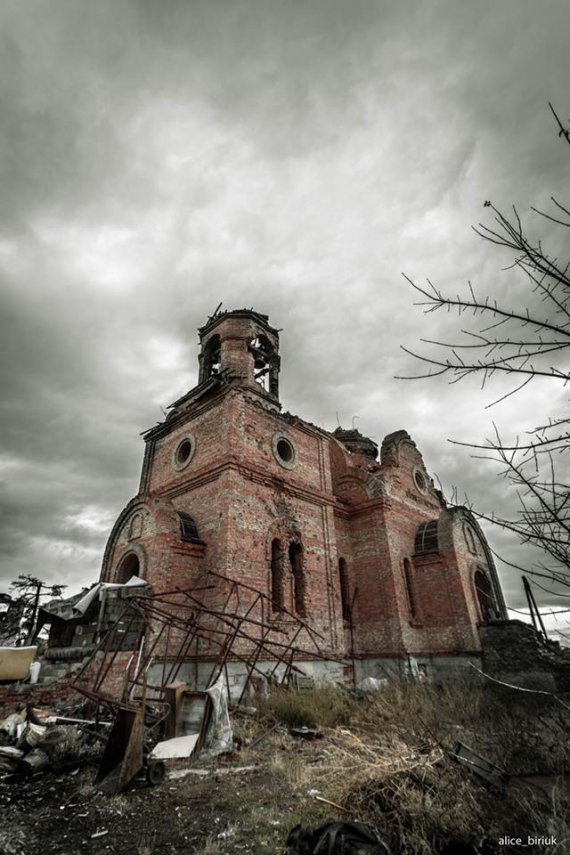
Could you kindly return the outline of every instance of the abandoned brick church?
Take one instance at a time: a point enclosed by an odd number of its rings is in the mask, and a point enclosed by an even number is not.
[[[454,673],[480,658],[479,625],[507,614],[489,547],[475,519],[465,508],[448,508],[425,468],[420,452],[407,432],[401,429],[386,436],[380,447],[357,431],[338,429],[330,433],[282,410],[279,398],[279,337],[266,316],[249,309],[217,313],[200,329],[199,384],[172,405],[166,420],[144,434],[146,446],[139,491],[120,515],[109,538],[103,561],[102,582],[126,582],[133,574],[147,580],[155,592],[194,586],[211,570],[242,582],[267,595],[273,626],[286,634],[293,615],[319,634],[330,662],[306,662],[309,673],[342,668],[338,662],[349,663],[355,677],[381,677],[394,668]]]

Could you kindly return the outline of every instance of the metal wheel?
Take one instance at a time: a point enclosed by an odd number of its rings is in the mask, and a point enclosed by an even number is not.
[[[149,785],[154,786],[158,785],[164,780],[166,773],[166,766],[162,760],[149,760],[146,767],[146,778]]]

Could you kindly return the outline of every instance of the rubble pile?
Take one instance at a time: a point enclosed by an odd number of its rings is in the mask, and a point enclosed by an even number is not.
[[[42,771],[52,770],[57,772],[99,759],[102,749],[102,743],[106,740],[105,725],[97,725],[94,721],[67,717],[57,710],[35,708],[31,705],[10,714],[0,722],[0,777],[11,776],[28,777]]]

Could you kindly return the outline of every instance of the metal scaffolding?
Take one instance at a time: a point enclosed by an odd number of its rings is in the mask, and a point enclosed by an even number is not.
[[[287,609],[281,609],[277,619],[270,597],[251,586],[211,570],[204,577],[204,584],[198,587],[130,597],[113,627],[101,641],[74,681],[74,688],[99,706],[105,707],[115,716],[120,708],[138,711],[143,707],[147,724],[157,724],[168,712],[164,689],[179,677],[180,670],[190,662],[212,663],[203,688],[209,688],[223,674],[231,697],[227,665],[231,661],[245,665],[245,677],[237,702],[241,701],[252,677],[256,674],[273,683],[289,684],[292,675],[305,673],[296,662],[303,659],[341,661],[323,649],[323,637],[312,628],[307,621]],[[132,632],[136,642],[117,689],[111,693],[104,685],[110,674],[116,675],[117,658],[121,652],[120,636]],[[152,665],[154,675],[160,674],[159,680],[151,683],[147,675]]]

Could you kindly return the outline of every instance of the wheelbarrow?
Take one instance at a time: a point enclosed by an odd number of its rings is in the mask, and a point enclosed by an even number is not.
[[[95,781],[95,786],[101,791],[109,795],[118,793],[126,786],[144,769],[148,783],[153,786],[161,783],[165,776],[166,768],[163,761],[149,758],[144,749],[144,705],[136,711],[124,706],[119,708],[102,757]]]

